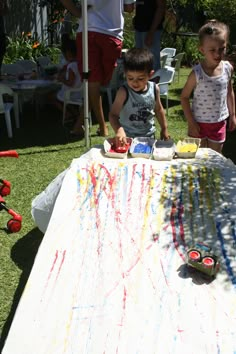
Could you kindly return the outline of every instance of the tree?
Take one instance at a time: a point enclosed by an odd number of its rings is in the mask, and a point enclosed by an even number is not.
[[[173,6],[176,11],[180,28],[182,26],[188,28],[194,32],[196,32],[203,23],[208,19],[214,18],[225,23],[230,27],[231,33],[231,40],[236,42],[236,11],[235,0],[176,0],[167,0],[167,6],[169,7]]]

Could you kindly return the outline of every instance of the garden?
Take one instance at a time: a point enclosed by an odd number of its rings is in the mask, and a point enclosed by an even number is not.
[[[14,138],[10,140],[5,132],[5,123],[3,118],[0,122],[0,150],[16,149],[20,158],[1,158],[1,178],[9,180],[12,186],[11,194],[5,198],[8,205],[23,216],[22,230],[15,234],[8,234],[5,230],[5,226],[10,216],[2,210],[1,214],[0,235],[0,260],[1,264],[0,277],[0,326],[1,336],[0,351],[3,345],[16,309],[30,273],[34,260],[43,237],[43,235],[34,224],[31,215],[31,202],[58,174],[70,166],[71,161],[86,152],[84,140],[78,141],[70,138],[68,132],[61,124],[61,117],[49,107],[44,108],[40,114],[40,119],[36,120],[32,106],[29,104],[24,107],[23,116],[20,129],[16,130]],[[163,37],[162,47],[177,47],[177,52],[186,51],[185,60],[180,75],[180,81],[175,80],[170,87],[168,124],[170,133],[175,142],[182,138],[186,137],[186,125],[179,99],[182,88],[190,71],[191,65],[199,59],[196,38],[187,38],[166,33]],[[41,55],[49,55],[55,63],[60,52],[58,45],[49,46],[36,40],[30,33],[22,33],[16,38],[9,38],[9,43],[4,62],[12,62],[17,59],[34,59]],[[235,146],[236,138],[236,132],[228,133],[228,135],[224,150],[224,155],[236,162]],[[124,46],[129,47],[133,46],[133,41],[131,17],[126,17],[125,39]],[[104,138],[98,137],[96,133],[98,126],[94,121],[91,130],[91,146],[99,145],[103,143]],[[104,96],[104,109],[107,117],[108,112],[106,98]],[[110,137],[113,131],[109,127]],[[231,56],[233,51],[231,47]]]

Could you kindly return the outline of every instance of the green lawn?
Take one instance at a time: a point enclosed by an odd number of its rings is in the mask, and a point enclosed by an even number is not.
[[[66,130],[61,127],[59,115],[49,108],[41,111],[39,119],[36,119],[31,107],[25,107],[21,123],[21,128],[15,132],[14,138],[10,140],[6,136],[5,121],[1,119],[0,126],[0,151],[10,149],[17,149],[20,158],[1,158],[1,178],[9,180],[12,185],[11,194],[5,198],[7,205],[23,215],[23,225],[19,233],[13,234],[7,234],[4,230],[5,225],[10,216],[4,211],[1,212],[0,239],[0,313],[1,349],[5,339],[16,308],[29,275],[39,246],[43,236],[41,232],[36,228],[31,217],[31,200],[43,190],[53,178],[70,165],[73,158],[77,158],[86,151],[84,141],[74,141],[69,138]],[[180,106],[179,97],[182,88],[190,69],[182,69],[180,82],[173,83],[170,89],[168,122],[170,135],[175,141],[186,136],[186,123]],[[235,148],[235,134],[233,133],[229,138],[226,151],[226,155],[231,157],[236,163],[234,154]],[[92,127],[91,145],[102,144],[104,139],[96,136],[97,124]],[[111,137],[112,132],[110,128]]]

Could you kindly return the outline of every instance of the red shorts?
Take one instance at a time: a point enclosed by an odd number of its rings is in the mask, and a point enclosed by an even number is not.
[[[200,128],[200,132],[198,138],[204,139],[204,138],[209,140],[210,141],[219,143],[223,143],[225,141],[226,137],[226,120],[222,120],[224,121],[213,123],[199,123],[198,121],[198,124]]]
[[[116,64],[117,60],[121,55],[122,45],[122,41],[116,37],[105,34],[94,32],[88,31],[88,57],[89,75],[88,82],[99,82],[103,86],[108,84],[112,77],[113,71]],[[77,33],[77,39],[76,37],[78,51],[77,56],[79,68],[81,75],[83,71],[83,64],[82,41],[82,33]]]

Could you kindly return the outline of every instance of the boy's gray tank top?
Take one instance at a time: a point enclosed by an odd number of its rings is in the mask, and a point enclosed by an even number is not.
[[[126,82],[123,86],[126,90],[127,94],[127,98],[121,111],[120,116],[120,124],[124,129],[127,136],[132,138],[137,137],[153,136],[155,132],[155,111],[154,111],[156,103],[156,84],[149,81],[147,85],[147,90],[144,92],[136,92],[131,89]]]

